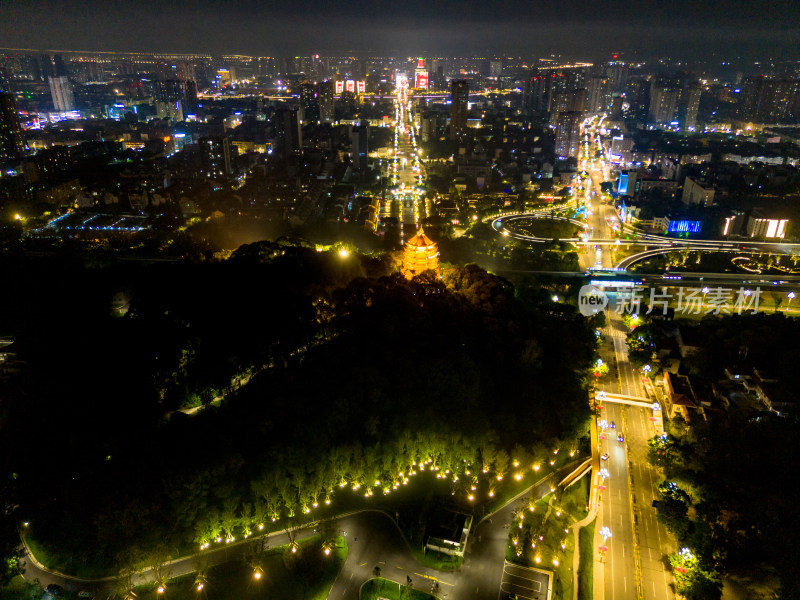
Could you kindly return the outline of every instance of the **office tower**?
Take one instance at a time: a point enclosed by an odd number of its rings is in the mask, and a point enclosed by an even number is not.
[[[361,121],[360,125],[353,128],[351,136],[352,148],[353,168],[360,171],[366,169],[367,165],[368,153],[369,125],[367,121]]]
[[[323,122],[329,122],[333,121],[334,115],[334,80],[327,80],[318,84],[317,98],[319,103],[320,119]]]
[[[580,126],[583,118],[582,113],[573,111],[559,113],[556,128],[556,140],[555,151],[557,158],[563,158],[576,157],[579,148],[580,136]]]
[[[467,80],[453,80],[451,83],[451,101],[450,124],[450,140],[463,140],[467,134],[467,124],[468,104],[469,88]]]
[[[278,142],[278,149],[281,157],[286,158],[299,155],[302,150],[302,134],[300,126],[300,121],[297,108],[293,107],[284,106],[276,109],[273,116],[273,121]]]
[[[494,77],[498,77],[502,76],[503,66],[503,60],[489,60],[489,76]]]
[[[317,85],[307,81],[300,84],[300,106],[302,110],[301,118],[303,122],[310,123],[317,123],[321,121],[321,109],[318,94]]]
[[[587,110],[593,114],[605,112],[608,108],[610,95],[610,83],[608,79],[604,77],[592,77],[589,79],[588,92],[588,105]]]
[[[217,179],[226,177],[232,174],[232,168],[230,148],[230,144],[227,137],[205,137],[200,139],[202,171],[208,178]]]
[[[20,125],[14,97],[10,94],[0,92],[0,164],[15,158],[20,158],[24,156],[25,148],[25,139]]]
[[[48,77],[48,80],[54,107],[56,111],[61,112],[71,111],[75,109],[75,102],[71,83],[66,75],[57,77]]]

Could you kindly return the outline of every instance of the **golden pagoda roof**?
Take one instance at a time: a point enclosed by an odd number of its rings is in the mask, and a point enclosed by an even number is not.
[[[415,235],[410,238],[407,243],[408,246],[423,247],[428,247],[436,245],[432,240],[425,235],[423,230],[424,229],[420,228],[419,232]]]

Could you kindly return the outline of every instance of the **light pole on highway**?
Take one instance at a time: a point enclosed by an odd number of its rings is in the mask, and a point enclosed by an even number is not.
[[[788,313],[791,302],[796,296],[795,292],[791,291],[787,294],[787,296],[788,300],[786,312]]]
[[[605,553],[608,549],[606,543],[608,538],[612,537],[612,533],[610,529],[606,526],[601,528],[599,533],[603,538],[603,545],[600,546],[601,560]]]

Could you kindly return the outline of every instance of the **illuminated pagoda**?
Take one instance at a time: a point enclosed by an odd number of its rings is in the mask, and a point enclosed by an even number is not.
[[[402,273],[408,280],[418,275],[427,270],[434,270],[439,277],[439,254],[437,244],[424,234],[424,232],[421,228],[418,233],[409,239],[405,246],[403,262]]]

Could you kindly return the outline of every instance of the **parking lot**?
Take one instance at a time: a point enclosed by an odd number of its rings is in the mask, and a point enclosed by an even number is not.
[[[549,586],[552,578],[552,574],[542,570],[523,567],[506,562],[504,566],[500,589],[499,600],[504,600],[511,598],[522,600],[549,600]]]

